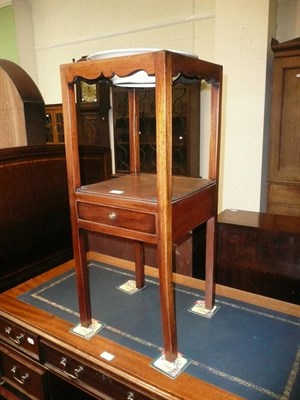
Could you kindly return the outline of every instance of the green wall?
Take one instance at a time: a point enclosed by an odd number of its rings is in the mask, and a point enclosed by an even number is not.
[[[13,5],[2,7],[0,9],[0,58],[7,59],[16,63],[19,61],[18,56],[17,40],[16,36],[15,23],[13,11]]]

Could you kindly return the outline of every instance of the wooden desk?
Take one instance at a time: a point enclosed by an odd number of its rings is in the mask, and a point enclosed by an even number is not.
[[[2,360],[9,358],[11,370],[4,371],[4,380],[15,386],[19,390],[26,394],[31,393],[30,399],[48,399],[52,389],[47,375],[58,375],[94,398],[109,400],[115,399],[140,400],[154,399],[159,400],[217,400],[239,399],[239,397],[211,385],[184,373],[174,380],[167,377],[150,366],[151,359],[98,335],[87,341],[69,332],[71,324],[53,315],[18,300],[18,296],[38,286],[63,273],[74,269],[74,262],[70,261],[23,284],[0,295],[0,320],[1,356]],[[249,303],[262,305],[292,315],[300,316],[299,307],[294,305],[231,289],[217,285],[216,290],[218,295],[244,300]],[[128,269],[133,269],[135,264],[92,253],[90,257],[94,259]],[[173,280],[186,286],[204,289],[204,282],[188,277],[175,275]],[[98,356],[104,351],[115,356],[112,362]],[[17,362],[25,365],[24,369],[11,373],[12,366]],[[146,274],[157,277],[158,271],[150,267],[146,267]],[[31,376],[35,372],[35,380],[26,379],[26,372]],[[67,376],[66,372],[73,375],[79,374],[79,378]],[[64,373],[64,358],[68,364]],[[80,376],[80,368],[85,372]],[[22,382],[16,382],[16,377]]]

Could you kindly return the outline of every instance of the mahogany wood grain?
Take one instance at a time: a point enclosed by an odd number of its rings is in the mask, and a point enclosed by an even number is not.
[[[109,202],[117,203],[120,198],[124,201],[129,201],[125,204],[130,206],[130,201],[134,201],[138,203],[144,204],[145,210],[149,210],[152,204],[157,202],[158,197],[156,187],[156,175],[150,174],[140,174],[136,175],[127,175],[118,177],[102,182],[98,182],[93,184],[81,186],[77,191],[80,193],[86,193],[97,196],[91,197],[93,202],[97,202],[98,196],[106,196],[101,201],[109,198]],[[173,176],[172,179],[172,202],[183,199],[193,193],[212,185],[214,182],[208,179],[196,178],[191,177]],[[114,189],[119,191],[122,193],[113,193]]]
[[[139,99],[138,94],[135,89],[129,91],[128,95],[129,111],[128,109],[129,115],[129,129],[130,161],[130,173],[136,174],[140,172],[140,156],[139,133]]]
[[[55,145],[29,146],[0,149],[0,212],[1,216],[0,245],[1,250],[0,255],[1,270],[0,275],[0,292],[29,278],[72,258],[72,250],[65,152],[64,145]],[[111,176],[110,150],[99,146],[80,146],[81,170],[83,181],[87,183],[106,179]],[[14,246],[18,243],[17,252]]]
[[[274,214],[279,214],[296,216],[300,217],[300,137],[299,133],[300,117],[300,37],[281,43],[274,39],[272,41],[271,48],[274,53],[272,69],[272,98],[270,128],[269,153],[269,159],[267,195],[267,211]]]
[[[155,59],[156,65],[156,130],[157,172],[156,184],[157,196],[157,233],[158,237],[157,250],[157,264],[159,269],[160,295],[162,323],[162,330],[164,341],[164,350],[167,360],[174,361],[177,357],[178,349],[176,327],[175,311],[172,276],[172,172],[172,132],[171,128],[172,124],[172,102],[171,98],[172,94],[171,85],[172,80],[171,61],[170,54],[162,53]]]
[[[300,305],[300,273],[298,269],[300,253],[300,217],[238,210],[225,210],[218,217],[217,282],[228,286],[294,303]]]
[[[72,257],[66,170],[65,151],[63,145],[45,146],[29,146],[8,148],[0,150],[0,238],[0,262],[1,266],[0,277],[0,291],[17,284],[46,269],[55,266]]]
[[[224,223],[232,225],[241,226],[252,229],[256,229],[267,232],[278,233],[285,233],[300,234],[300,217],[274,214],[241,210],[234,210],[224,210],[218,217],[218,221],[220,224]]]
[[[155,218],[154,214],[140,212],[140,211],[121,208],[119,207],[112,207],[78,202],[78,215],[80,220],[93,221],[100,224],[105,224],[109,226],[115,226],[118,230],[118,228],[122,228],[134,230],[142,232],[148,232],[151,234],[156,234],[156,227]]]
[[[209,178],[218,182],[219,170],[220,146],[220,137],[221,115],[221,107],[219,107],[222,95],[222,76],[220,76],[218,81],[212,85],[211,100],[211,132],[209,148],[210,155],[209,156],[210,161],[209,164]]]
[[[205,280],[206,284],[205,291],[205,305],[207,309],[212,310],[214,306],[215,280],[215,275],[214,266],[216,254],[216,242],[215,238],[216,232],[216,218],[212,217],[207,221],[206,240],[206,261]]]
[[[135,241],[135,263],[136,269],[135,267],[136,277],[136,287],[140,289],[144,287],[145,285],[145,277],[144,268],[145,264],[144,251],[144,246],[143,242],[137,241]]]

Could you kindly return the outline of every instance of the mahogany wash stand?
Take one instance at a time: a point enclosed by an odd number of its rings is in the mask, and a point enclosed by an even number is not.
[[[172,243],[187,234],[201,224],[206,223],[206,276],[205,307],[211,311],[214,306],[214,271],[216,247],[216,224],[218,193],[219,148],[222,76],[222,67],[218,65],[174,52],[162,50],[142,54],[79,62],[61,66],[61,73],[67,166],[75,265],[80,316],[80,322],[83,327],[89,327],[92,322],[90,294],[87,268],[84,232],[90,230],[133,240],[135,245],[136,288],[144,287],[144,260],[143,243],[149,243],[157,245],[157,265],[159,269],[160,295],[164,352],[167,361],[173,362],[177,358],[178,352],[174,298],[173,294]],[[94,82],[100,79],[111,79],[115,74],[121,77],[128,76],[140,70],[146,71],[149,76],[155,76],[156,130],[157,174],[153,175],[140,173],[139,157],[139,110],[138,89],[134,88],[128,89],[129,105],[130,150],[130,174],[82,187],[80,172],[74,83],[79,78]],[[173,78],[179,76],[182,84],[198,84],[203,80],[211,86],[211,118],[208,174],[207,178],[200,178],[172,176],[172,92]]]

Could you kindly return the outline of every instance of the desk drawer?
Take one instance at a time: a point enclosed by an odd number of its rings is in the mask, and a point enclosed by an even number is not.
[[[46,370],[43,367],[34,361],[3,344],[0,344],[0,349],[2,380],[14,387],[19,391],[23,393],[31,399],[36,400],[47,400]]]
[[[16,325],[5,319],[0,318],[0,337],[6,342],[10,344],[34,358],[39,360],[39,340],[38,336]]]
[[[108,400],[150,400],[151,398],[144,395],[111,378],[105,373],[101,372],[101,370],[95,369],[79,358],[69,354],[68,353],[45,342],[42,344],[43,348],[43,353],[45,360],[45,366],[57,374],[66,378],[73,383],[87,392],[96,395],[98,398]]]
[[[78,215],[79,219],[100,224],[118,228],[121,228],[133,231],[151,234],[155,234],[155,216],[154,214],[125,209],[114,207],[90,204],[78,202]]]

